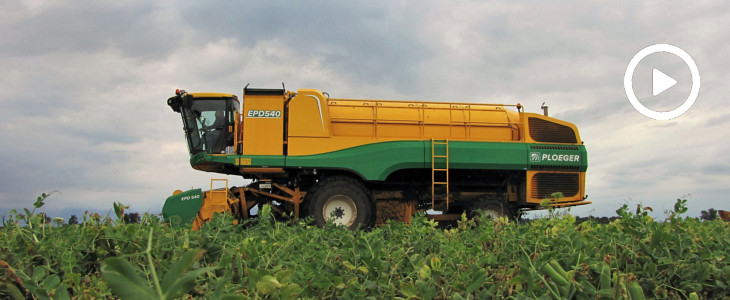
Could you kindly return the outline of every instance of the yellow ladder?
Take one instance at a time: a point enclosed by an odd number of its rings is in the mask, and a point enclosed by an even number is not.
[[[446,202],[446,208],[448,211],[449,201],[449,140],[447,139],[438,140],[436,139],[431,139],[431,158],[432,180],[432,209],[435,209],[435,202],[437,197],[436,192],[436,186],[445,186],[446,190],[445,195],[438,195],[443,197]]]

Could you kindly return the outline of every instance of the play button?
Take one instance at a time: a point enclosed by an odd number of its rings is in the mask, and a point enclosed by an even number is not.
[[[698,97],[700,86],[700,77],[698,68],[693,59],[683,50],[675,46],[667,44],[656,44],[645,48],[638,52],[630,61],[627,67],[624,77],[624,85],[625,91],[631,105],[640,113],[650,118],[657,120],[669,120],[677,117],[688,111],[692,106]],[[639,101],[634,91],[633,82],[634,73],[640,61],[650,55],[661,52],[668,53],[680,58],[686,64],[690,71],[692,80],[692,85],[687,98],[681,105],[670,111],[656,111],[648,108]],[[652,67],[652,93],[654,97],[666,91],[678,83],[675,79]]]
[[[653,96],[656,96],[670,88],[676,84],[677,84],[677,81],[657,69],[653,69],[652,77],[653,85]]]

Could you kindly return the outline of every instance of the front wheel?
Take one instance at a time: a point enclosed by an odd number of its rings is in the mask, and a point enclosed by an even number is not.
[[[351,229],[355,229],[359,227],[369,227],[372,223],[374,215],[374,209],[365,187],[354,179],[347,177],[338,177],[340,176],[326,179],[319,183],[309,200],[308,210],[309,214],[313,216],[318,226],[324,226],[329,220],[337,225],[345,226]]]
[[[501,217],[506,217],[512,219],[517,219],[518,212],[516,208],[509,204],[501,201],[493,201],[486,201],[481,203],[476,207],[480,214],[489,218],[495,221]]]

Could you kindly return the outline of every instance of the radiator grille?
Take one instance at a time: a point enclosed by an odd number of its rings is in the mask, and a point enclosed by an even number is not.
[[[570,127],[545,120],[537,118],[529,118],[529,132],[532,139],[538,142],[549,143],[577,143],[577,139],[575,133]]]
[[[577,146],[563,145],[530,145],[530,149],[541,150],[553,150],[572,151],[579,151],[579,147]]]
[[[560,192],[566,197],[573,197],[577,195],[579,191],[579,182],[580,178],[578,173],[537,173],[532,177],[531,184],[531,192],[532,198],[537,198],[541,199],[546,198],[550,198],[552,193]]]
[[[546,165],[534,164],[530,166],[531,169],[536,170],[571,170],[578,171],[580,170],[580,166],[574,165]]]

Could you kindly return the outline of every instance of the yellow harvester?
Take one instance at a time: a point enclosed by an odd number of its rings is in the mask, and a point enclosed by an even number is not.
[[[166,219],[189,223],[197,218],[196,228],[218,211],[229,211],[242,218],[250,218],[253,207],[269,202],[280,213],[297,217],[312,216],[320,226],[329,220],[353,228],[396,219],[408,222],[415,211],[429,209],[444,212],[436,219],[455,219],[463,212],[482,210],[494,216],[514,216],[521,210],[540,209],[544,199],[550,199],[550,206],[570,206],[590,203],[585,198],[586,150],[575,125],[541,114],[524,112],[520,105],[438,102],[335,99],[317,90],[307,89],[292,92],[281,89],[260,89],[244,88],[242,105],[236,95],[216,93],[188,93],[181,90],[168,100],[168,105],[182,117],[192,167],[202,171],[241,176],[254,181],[247,187],[202,191],[198,189],[179,193],[167,199],[162,212]]]

